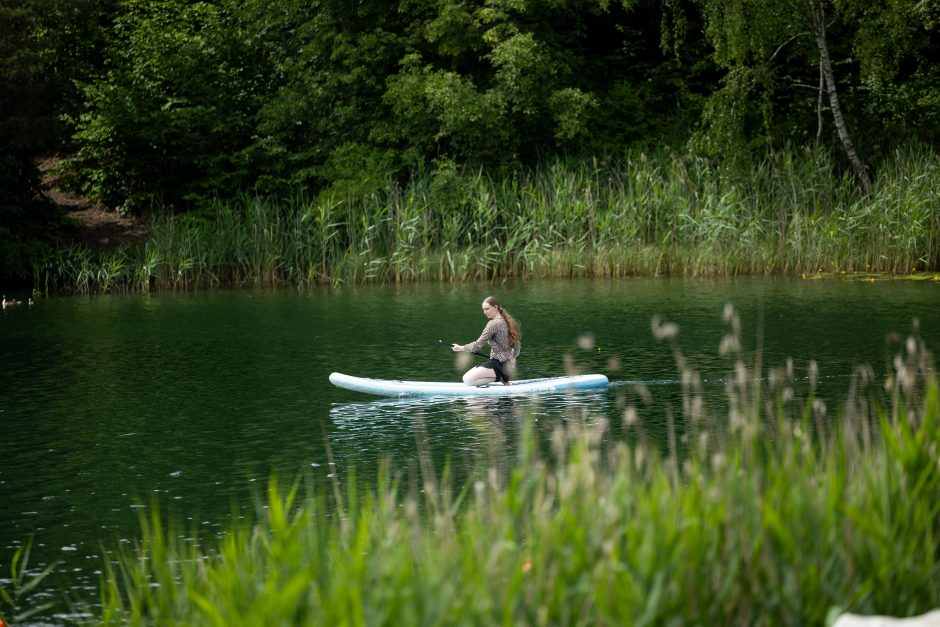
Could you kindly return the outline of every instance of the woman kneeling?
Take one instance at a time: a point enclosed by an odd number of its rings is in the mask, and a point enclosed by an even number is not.
[[[474,342],[464,345],[452,344],[452,350],[456,352],[474,352],[485,344],[489,344],[491,348],[489,360],[483,364],[472,368],[463,375],[463,382],[470,386],[480,386],[499,381],[509,386],[509,380],[515,369],[515,359],[521,352],[521,334],[518,323],[501,305],[495,297],[489,296],[482,303],[483,313],[489,320],[479,338]]]

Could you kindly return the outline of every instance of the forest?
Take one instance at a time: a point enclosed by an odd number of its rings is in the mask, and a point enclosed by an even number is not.
[[[787,184],[798,185],[804,165],[852,198],[822,203],[823,218],[877,196],[882,180],[903,193],[910,181],[939,179],[936,151],[940,126],[940,1],[912,0],[877,3],[860,0],[402,0],[392,3],[372,0],[0,0],[0,216],[0,280],[7,284],[70,283],[54,277],[52,258],[85,254],[68,246],[71,223],[43,194],[40,162],[54,156],[61,167],[60,184],[115,211],[152,220],[249,212],[252,202],[278,206],[277,215],[299,216],[322,230],[327,225],[310,209],[346,203],[342,217],[347,248],[355,221],[376,221],[363,213],[371,201],[377,213],[395,211],[391,198],[424,188],[427,205],[442,215],[424,227],[443,231],[448,224],[462,233],[443,241],[474,246],[486,241],[486,229],[474,228],[466,198],[489,198],[490,190],[466,192],[481,177],[494,189],[528,189],[534,179],[558,186],[572,181],[556,172],[593,172],[597,190],[611,188],[595,179],[630,178],[631,165],[650,159],[669,177],[685,182],[682,167],[701,173],[694,181],[775,181],[785,164],[796,162]],[[882,269],[940,267],[937,185],[929,184],[913,199],[865,204],[867,216],[917,204],[922,229],[906,258]],[[655,204],[630,200],[644,226],[631,236],[639,245],[675,236],[676,224],[647,228],[666,203],[698,201],[704,192],[697,187]],[[762,260],[726,265],[725,271],[797,271],[810,260],[771,264]],[[512,217],[524,196],[520,192],[496,209]],[[591,230],[607,208],[587,199]],[[760,218],[792,224],[787,209]],[[310,280],[330,279],[323,252],[321,273]],[[881,254],[879,247],[857,257],[858,263]]]

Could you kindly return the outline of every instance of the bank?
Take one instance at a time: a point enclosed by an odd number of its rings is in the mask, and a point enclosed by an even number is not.
[[[823,151],[782,152],[752,167],[735,170],[687,155],[633,153],[605,160],[555,160],[533,169],[493,177],[479,169],[447,169],[412,178],[405,184],[390,179],[364,193],[360,187],[333,187],[312,195],[300,189],[285,197],[263,197],[248,193],[185,212],[157,205],[147,217],[147,238],[100,247],[71,241],[34,265],[35,290],[85,293],[193,289],[219,286],[314,285],[549,278],[773,275],[878,280],[891,276],[935,281],[940,271],[940,164],[933,151],[912,149],[881,165],[873,190],[867,194]]]

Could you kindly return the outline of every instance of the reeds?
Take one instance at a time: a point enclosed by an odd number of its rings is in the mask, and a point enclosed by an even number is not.
[[[855,187],[850,173],[839,174],[825,150],[781,152],[749,169],[731,171],[688,156],[631,154],[617,160],[556,161],[536,169],[493,179],[476,170],[447,169],[357,196],[331,190],[314,197],[299,192],[288,198],[239,197],[196,214],[174,215],[157,212],[151,220],[149,241],[141,247],[95,252],[79,247],[67,248],[36,270],[42,288],[84,292],[191,288],[223,285],[326,284],[374,282],[459,281],[514,277],[614,277],[634,275],[700,275],[856,273],[906,273],[940,269],[940,164],[932,151],[917,148],[897,153],[881,167],[873,192],[866,196]]]
[[[36,601],[44,596],[38,589],[43,582],[58,566],[57,562],[50,563],[38,572],[29,572],[28,567],[33,540],[32,536],[26,543],[21,545],[15,550],[10,563],[10,579],[0,578],[0,624],[24,624],[33,617],[53,607],[54,603],[47,600]]]
[[[940,395],[924,349],[914,337],[904,342],[887,385],[889,405],[880,410],[871,378],[861,370],[852,397],[836,419],[817,400],[795,401],[793,365],[785,365],[763,380],[738,358],[737,316],[728,308],[729,335],[722,345],[734,373],[728,378],[729,415],[711,418],[702,400],[700,380],[677,349],[674,325],[654,322],[656,337],[673,343],[682,373],[684,395],[664,451],[643,437],[641,410],[624,401],[624,426],[636,443],[611,442],[604,419],[587,416],[560,422],[551,437],[551,454],[542,453],[530,420],[513,462],[483,464],[467,483],[456,490],[422,457],[419,476],[412,482],[385,465],[370,486],[352,476],[325,486],[311,480],[284,488],[273,478],[254,522],[237,521],[218,541],[193,542],[165,524],[154,507],[143,521],[143,539],[137,551],[122,553],[103,577],[100,624],[420,625],[646,625],[681,624],[820,625],[833,608],[908,616],[936,606],[940,588]]]

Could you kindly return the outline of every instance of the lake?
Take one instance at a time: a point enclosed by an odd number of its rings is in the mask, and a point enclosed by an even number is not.
[[[720,280],[656,279],[507,282],[500,284],[365,286],[315,289],[51,298],[0,311],[0,583],[7,583],[12,552],[34,536],[30,573],[58,559],[57,572],[35,599],[70,597],[94,602],[102,561],[101,550],[135,542],[139,515],[155,500],[194,530],[218,534],[236,512],[248,509],[272,472],[290,479],[304,472],[326,479],[353,469],[367,479],[385,457],[406,474],[415,468],[418,448],[428,450],[439,468],[449,461],[458,479],[483,458],[512,455],[513,437],[528,420],[547,433],[558,421],[580,416],[609,419],[614,439],[625,407],[637,403],[645,432],[665,443],[665,408],[681,415],[681,388],[671,347],[653,338],[650,319],[656,315],[679,326],[678,346],[703,377],[708,404],[720,416],[732,359],[719,355],[719,345],[728,328],[721,315],[728,302],[741,314],[744,360],[778,368],[792,358],[797,377],[805,379],[811,360],[819,366],[819,392],[835,413],[856,365],[867,364],[882,378],[898,347],[889,334],[907,337],[916,319],[929,349],[940,347],[940,283],[749,278]],[[479,302],[494,293],[522,324],[524,349],[519,364],[553,374],[572,369],[608,374],[612,384],[607,391],[533,398],[405,401],[377,399],[330,386],[330,371],[373,377],[442,380],[461,378],[455,355],[438,341],[470,343],[485,325]],[[638,401],[644,389],[654,398],[650,407]],[[501,434],[502,449],[493,451],[493,432]]]

